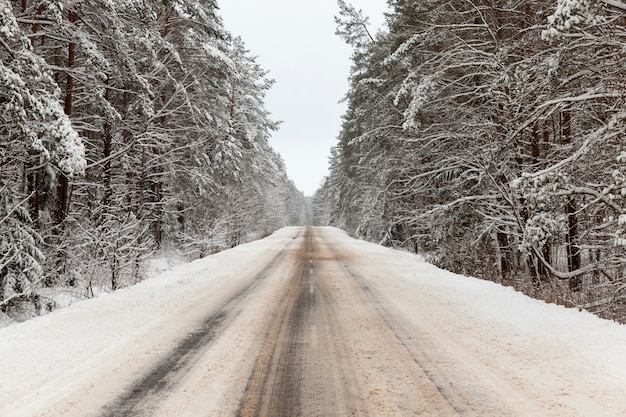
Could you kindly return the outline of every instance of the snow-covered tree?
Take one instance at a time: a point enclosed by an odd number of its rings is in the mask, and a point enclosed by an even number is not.
[[[0,158],[2,165],[0,181],[0,306],[4,311],[8,306],[15,307],[21,303],[37,301],[34,290],[42,279],[42,239],[33,226],[31,216],[39,216],[39,209],[45,210],[48,205],[32,203],[33,195],[38,194],[44,199],[54,192],[58,176],[70,177],[83,173],[86,165],[83,143],[59,103],[59,90],[53,79],[51,70],[44,60],[34,53],[31,43],[18,24],[10,4],[3,0],[0,4],[0,92]],[[31,215],[25,208],[27,200],[31,200]],[[35,170],[41,170],[39,175],[34,174]]]
[[[287,178],[283,163],[267,142],[276,125],[264,107],[263,97],[272,84],[239,39],[224,30],[215,1],[184,0],[166,1],[55,0],[8,2],[0,2],[0,157],[3,167],[0,177],[1,307],[38,298],[37,286],[72,286],[74,292],[89,296],[95,288],[114,289],[142,280],[142,262],[150,253],[171,245],[181,246],[192,256],[226,248],[229,233],[239,236],[228,243],[237,244],[272,232],[295,218],[303,199]]]
[[[540,1],[506,2],[426,2],[390,0],[386,31],[370,38],[362,31],[364,19],[348,4],[341,1],[338,33],[355,47],[347,110],[337,146],[331,157],[330,175],[313,201],[325,223],[335,224],[365,238],[387,244],[402,245],[421,252],[440,265],[456,271],[494,279],[545,297],[607,305],[595,299],[609,300],[610,288],[620,288],[623,277],[621,185],[623,133],[623,46],[624,32],[621,2],[559,2],[557,6]]]

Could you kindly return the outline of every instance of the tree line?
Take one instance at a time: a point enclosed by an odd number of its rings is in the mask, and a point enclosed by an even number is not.
[[[54,308],[54,300],[46,298],[44,288],[67,287],[89,296],[95,285],[113,290],[143,279],[142,262],[157,249],[174,244],[193,258],[267,235],[281,226],[305,222],[305,198],[287,177],[283,161],[267,142],[279,123],[272,120],[264,105],[264,96],[273,83],[239,39],[224,29],[215,0],[0,0],[0,310],[6,314],[25,309],[32,312]]]
[[[626,281],[624,275],[626,235],[626,52],[626,5],[618,1],[558,0],[557,4],[541,0],[446,0],[389,0],[385,28],[372,34],[365,16],[348,3],[340,0],[336,32],[353,47],[353,65],[346,99],[348,106],[336,147],[332,151],[330,173],[313,199],[317,223],[337,225],[364,239],[417,251],[442,268],[511,285],[534,296],[588,309],[606,317],[626,320]]]

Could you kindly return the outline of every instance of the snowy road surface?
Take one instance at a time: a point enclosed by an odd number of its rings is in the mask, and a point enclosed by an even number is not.
[[[330,228],[285,228],[264,240],[245,245],[180,267],[131,288],[83,302],[40,318],[0,330],[0,416],[100,417],[159,416],[531,416],[626,416],[626,327],[598,319],[590,314],[539,302],[495,284],[444,272],[421,261],[418,257],[350,239],[343,232]]]

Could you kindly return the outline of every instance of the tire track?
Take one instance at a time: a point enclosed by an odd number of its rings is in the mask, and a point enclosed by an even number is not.
[[[531,415],[542,415],[539,409],[533,408],[532,401],[501,377],[480,364],[463,350],[461,342],[458,346],[454,340],[438,339],[438,330],[426,323],[424,327],[410,326],[390,308],[389,300],[368,285],[368,278],[356,271],[357,265],[348,256],[343,259],[335,258],[343,272],[355,285],[371,307],[375,309],[380,319],[411,360],[427,378],[443,399],[454,411],[454,415],[466,417],[491,416],[510,416],[517,415],[517,404],[531,404],[526,406],[534,410]],[[326,239],[322,238],[333,254],[341,253],[333,244]]]
[[[159,398],[171,391],[178,384],[185,374],[199,359],[202,355],[238,315],[237,307],[245,300],[246,296],[254,291],[275,268],[280,265],[291,245],[295,243],[302,232],[298,232],[296,236],[280,250],[270,262],[239,290],[231,296],[211,314],[201,321],[196,329],[180,342],[160,361],[149,371],[137,380],[115,401],[105,407],[99,417],[140,416],[150,416],[159,404]]]
[[[365,284],[364,278],[357,273],[353,271],[346,265],[342,265],[346,273],[356,282],[367,298],[371,305],[375,306],[381,319],[411,357],[416,365],[421,369],[444,399],[455,411],[460,416],[479,415],[474,413],[469,402],[452,389],[453,383],[438,376],[432,366],[428,365],[434,363],[433,359],[429,357],[421,350],[418,355],[408,342],[415,337],[405,330],[400,328],[391,318],[389,312],[384,309],[382,300]]]
[[[302,305],[301,288],[305,263],[305,257],[301,256],[287,291],[277,309],[264,338],[265,342],[256,360],[237,413],[237,417],[255,417],[275,415],[299,415],[300,403],[299,387],[300,381],[299,367],[295,366],[295,355],[293,343],[281,343],[285,340],[290,341],[296,338],[297,326],[292,326],[290,320],[302,321],[302,309],[294,309],[298,300]],[[308,228],[305,234],[306,247],[309,247]],[[295,310],[297,317],[292,318]],[[284,414],[277,414],[280,410]]]
[[[337,322],[334,299],[316,274],[316,250],[313,243],[311,229],[307,228],[305,235],[307,246],[301,257],[282,302],[278,307],[265,335],[265,342],[255,363],[237,413],[237,417],[298,416],[367,416],[366,410],[358,395],[354,395],[355,378],[347,357],[347,348]]]
[[[428,380],[433,388],[438,392],[440,399],[433,401],[433,407],[442,407],[442,404],[435,406],[435,402],[440,404],[442,399],[457,416],[473,415],[471,411],[469,403],[447,387],[453,387],[453,384],[436,376],[431,367],[425,364],[431,363],[429,358],[419,355],[406,342],[414,337],[408,332],[400,330],[396,322],[392,320],[390,313],[386,310],[384,301],[374,293],[367,284],[365,279],[339,258],[342,253],[336,246],[322,236],[320,238],[327,247],[330,255],[343,274],[356,286],[354,300],[358,297],[363,298],[363,303],[376,312],[376,318],[383,323],[386,330],[404,352],[413,362]],[[415,380],[420,386],[424,383],[419,381],[416,375]],[[387,338],[387,345],[393,345],[392,341]],[[399,404],[399,408],[405,408],[406,406]],[[400,358],[402,355],[398,353],[396,357]],[[453,415],[448,412],[445,417]]]

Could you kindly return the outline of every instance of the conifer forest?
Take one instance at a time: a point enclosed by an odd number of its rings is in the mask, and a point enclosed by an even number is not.
[[[358,8],[340,0],[337,31],[353,48],[353,64],[343,125],[330,162],[330,174],[313,199],[317,223],[336,225],[364,239],[421,253],[437,265],[455,272],[504,283],[541,299],[587,309],[604,317],[626,320],[626,283],[624,274],[626,231],[626,3],[606,0],[510,1],[479,1],[388,0],[387,30],[372,34]]]
[[[143,280],[142,262],[160,248],[174,245],[192,259],[266,235],[285,225],[304,223],[304,197],[287,177],[281,157],[268,145],[268,138],[278,126],[264,107],[264,96],[273,83],[241,41],[223,28],[215,1],[91,0],[0,0],[0,309],[4,312],[27,309],[39,311],[56,308],[54,299],[46,296],[46,289],[65,286],[89,298],[96,287],[112,290]]]
[[[280,125],[266,110],[264,98],[274,82],[241,40],[223,27],[217,0],[0,0],[0,310],[4,315],[26,310],[34,315],[57,308],[49,289],[63,287],[89,298],[103,288],[112,291],[144,280],[143,262],[159,250],[175,247],[190,260],[263,237],[285,226],[313,223],[338,227],[359,238],[418,253],[439,267],[511,286],[534,297],[591,311],[602,317],[626,321],[626,5],[617,0],[387,0],[386,26],[374,31],[357,4],[339,0],[336,16],[337,33],[353,50],[349,90],[345,94],[346,111],[329,162],[329,173],[313,197],[305,197],[288,177],[282,157],[269,145],[269,138]]]

